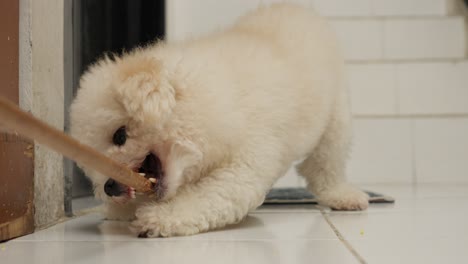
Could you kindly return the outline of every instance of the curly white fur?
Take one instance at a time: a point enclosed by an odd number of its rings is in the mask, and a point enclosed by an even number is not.
[[[108,178],[85,168],[86,173],[93,180],[96,195],[108,204],[108,218],[127,220],[133,219],[132,228],[137,233],[152,237],[196,234],[241,221],[250,210],[259,206],[275,181],[285,173],[295,160],[306,159],[297,167],[308,183],[308,187],[324,204],[337,209],[353,210],[367,208],[368,203],[366,194],[347,184],[344,177],[345,166],[350,144],[351,133],[347,94],[342,76],[343,62],[338,51],[336,42],[326,23],[310,11],[293,5],[279,4],[262,8],[243,17],[232,27],[212,35],[177,43],[157,43],[114,59],[105,58],[93,66],[82,78],[76,99],[71,108],[72,135],[81,141],[96,148],[110,157],[133,167],[138,166],[148,152],[153,152],[161,159],[165,174],[162,180],[165,191],[164,196],[156,201],[142,196],[124,205],[116,204],[103,193],[103,185]],[[111,138],[115,130],[124,125],[128,128],[128,139],[124,146],[113,146]]]

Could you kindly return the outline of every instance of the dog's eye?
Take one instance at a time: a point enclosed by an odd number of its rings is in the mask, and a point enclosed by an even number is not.
[[[116,131],[113,136],[113,143],[118,146],[121,146],[125,144],[126,142],[127,137],[126,128],[124,125],[117,130]]]

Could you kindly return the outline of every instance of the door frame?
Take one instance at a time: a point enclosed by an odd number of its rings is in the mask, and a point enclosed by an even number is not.
[[[3,241],[34,232],[34,143],[4,128],[0,133],[0,186],[2,186],[0,193],[0,241]],[[20,8],[18,0],[2,0],[0,3],[0,31],[4,37],[0,39],[0,95],[5,97],[16,104],[20,104],[19,68],[19,38],[20,34],[19,26]]]

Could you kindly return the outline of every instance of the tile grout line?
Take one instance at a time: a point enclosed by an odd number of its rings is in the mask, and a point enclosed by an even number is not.
[[[414,118],[410,118],[410,130],[411,150],[411,159],[412,179],[412,186],[416,186],[418,182],[418,171],[417,166],[416,151],[415,132],[415,122],[416,122]]]
[[[57,239],[53,240],[49,239],[27,240],[24,239],[20,240],[14,239],[3,242],[0,243],[0,245],[3,243],[13,244],[22,243],[40,243],[42,242],[59,243],[67,242],[72,243],[121,243],[125,242],[140,243],[152,243],[156,242],[159,243],[186,242],[214,242],[212,241],[221,242],[267,242],[278,241],[283,242],[298,241],[336,241],[335,237],[332,239],[324,238],[312,239],[304,238],[300,239],[296,238],[283,239],[265,238],[253,239],[255,238],[235,239],[206,238],[204,239],[178,239],[158,238],[154,238],[136,239],[136,236],[131,239],[105,240],[90,240],[84,239],[76,240]]]
[[[381,64],[407,64],[405,65],[414,64],[436,64],[440,63],[451,64],[461,64],[467,62],[467,56],[463,56],[461,57],[445,57],[447,58],[439,57],[440,58],[435,57],[429,58],[431,57],[425,57],[406,59],[388,58],[380,57],[382,58],[360,59],[355,59],[345,58],[345,64],[349,66],[358,65]]]
[[[444,20],[463,17],[463,14],[411,14],[413,15],[407,14],[383,15],[372,13],[368,14],[350,15],[323,15],[326,19],[334,21],[377,21],[390,20],[388,21],[403,20],[417,21],[426,20]]]
[[[410,119],[414,118],[425,119],[448,119],[446,118],[455,119],[464,119],[468,118],[468,113],[445,113],[443,114],[353,114],[353,118],[358,119]]]
[[[332,222],[331,220],[322,208],[320,208],[320,211],[322,215],[325,219],[329,226],[330,226],[337,237],[344,245],[350,252],[361,264],[365,264],[367,263],[364,258],[360,255],[344,237],[335,226]]]

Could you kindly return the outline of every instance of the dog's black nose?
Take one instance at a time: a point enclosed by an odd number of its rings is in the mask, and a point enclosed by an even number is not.
[[[120,196],[122,192],[121,188],[119,183],[112,179],[108,179],[104,186],[104,190],[107,195],[112,197],[113,196]]]

